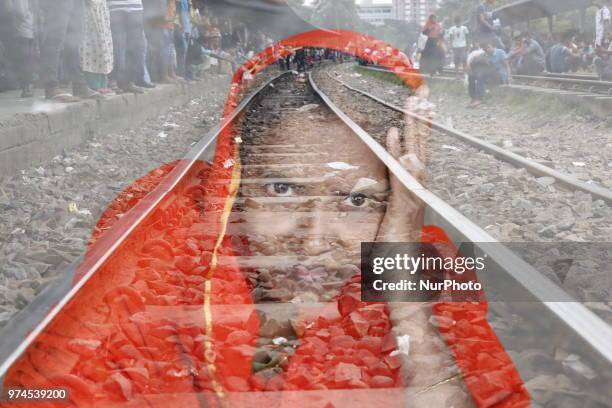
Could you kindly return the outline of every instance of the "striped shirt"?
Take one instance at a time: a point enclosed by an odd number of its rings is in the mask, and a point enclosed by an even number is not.
[[[142,0],[107,0],[108,5],[111,12],[118,11],[126,11],[130,12],[137,11],[142,11],[143,9]]]

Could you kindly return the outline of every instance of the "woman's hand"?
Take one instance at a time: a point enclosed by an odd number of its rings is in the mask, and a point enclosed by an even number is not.
[[[390,190],[386,212],[378,232],[377,241],[398,242],[420,242],[423,224],[424,214],[424,203],[412,192],[407,189],[394,175],[390,174]],[[419,183],[423,184],[426,174],[425,164],[426,160],[427,141],[429,137],[430,130],[429,126],[406,114],[403,138],[403,144],[398,128],[390,128],[387,135],[386,146],[389,152]],[[426,97],[427,91],[424,87],[419,96],[414,96],[409,98],[406,105],[406,110],[427,118],[431,117]]]

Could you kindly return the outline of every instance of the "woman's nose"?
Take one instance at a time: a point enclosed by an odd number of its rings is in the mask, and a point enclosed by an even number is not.
[[[308,237],[304,244],[304,251],[307,256],[315,256],[320,255],[330,250],[332,248],[324,237]]]
[[[325,214],[321,207],[321,203],[316,203],[306,217],[303,224],[306,230],[306,235],[303,242],[303,249],[306,256],[316,256],[326,252],[332,248],[329,241],[326,237],[327,233],[326,229],[329,228],[328,222],[331,221]],[[328,218],[326,222],[325,218]]]

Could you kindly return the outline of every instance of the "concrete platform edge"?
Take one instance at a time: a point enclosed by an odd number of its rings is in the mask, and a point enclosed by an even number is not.
[[[0,176],[12,175],[23,169],[50,161],[52,157],[61,154],[64,149],[73,147],[95,136],[111,132],[117,132],[140,125],[148,119],[159,115],[172,106],[180,106],[205,93],[211,82],[220,78],[207,78],[198,82],[159,86],[140,95],[130,94],[114,95],[103,101],[85,101],[74,104],[44,104],[49,110],[40,112],[17,114],[0,122]]]

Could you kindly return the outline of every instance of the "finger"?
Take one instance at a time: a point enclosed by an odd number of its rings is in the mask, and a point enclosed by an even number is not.
[[[413,153],[409,153],[409,154],[402,156],[399,161],[403,168],[407,170],[419,183],[423,184],[426,176],[426,168],[423,162]]]
[[[431,120],[431,104],[427,101],[428,89],[421,86],[415,96],[409,97],[406,103],[406,109],[404,135],[405,145],[406,147],[405,152],[415,154],[421,163],[426,164],[428,146],[428,142],[431,131],[428,121]],[[417,115],[421,118],[417,118],[413,115]]]
[[[388,130],[386,141],[387,150],[394,158],[399,159],[403,154],[403,150],[401,144],[400,134],[398,128],[393,127]]]

